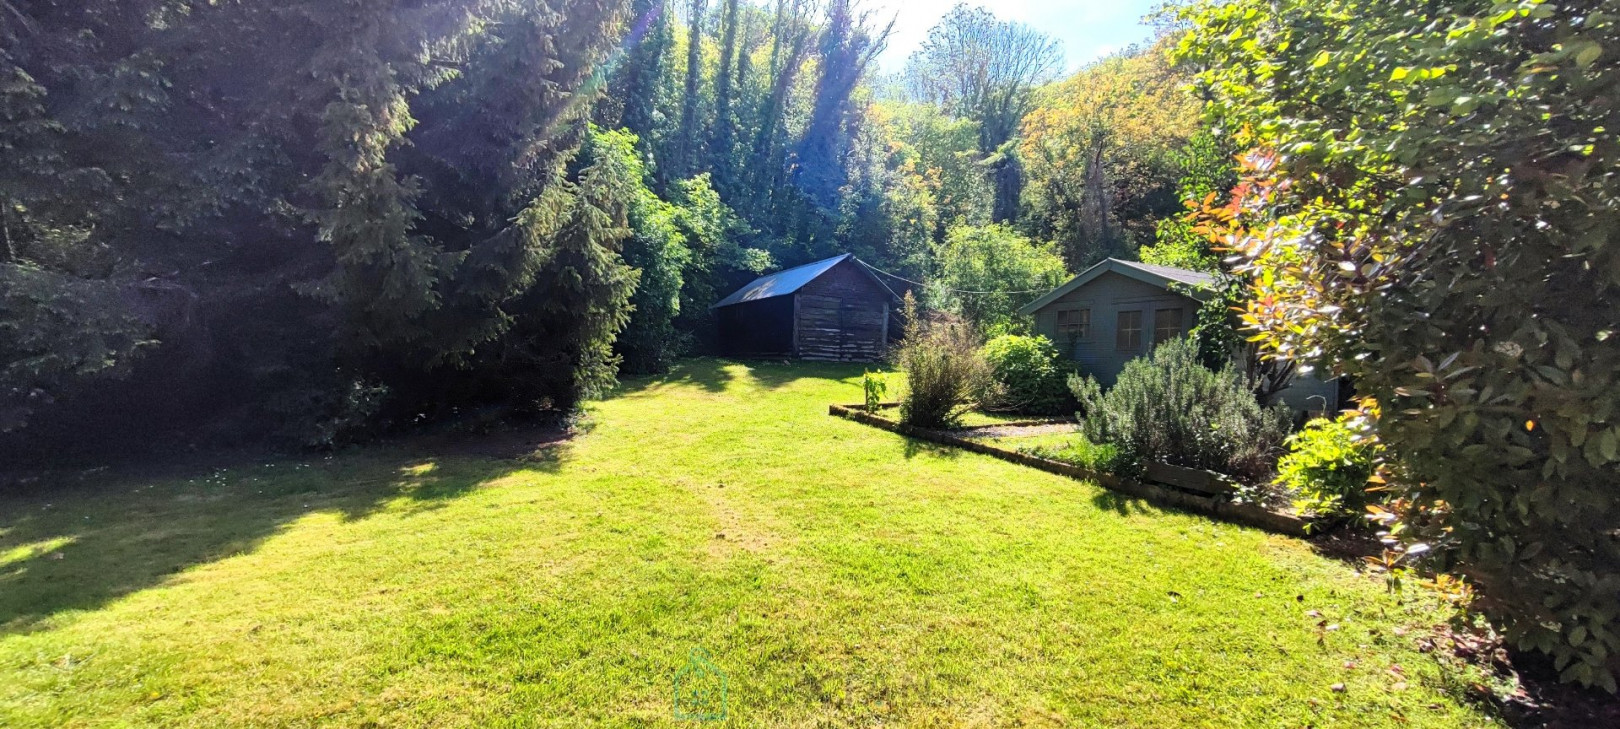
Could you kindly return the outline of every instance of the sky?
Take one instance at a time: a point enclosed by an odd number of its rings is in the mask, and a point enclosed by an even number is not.
[[[1072,70],[1131,44],[1148,40],[1152,31],[1140,20],[1163,0],[995,0],[988,2],[967,0],[967,4],[986,7],[999,17],[1023,22],[1061,40],[1064,46],[1066,69]],[[906,59],[926,38],[929,31],[959,0],[865,0],[864,6],[878,11],[877,16],[886,18],[897,13],[894,32],[887,49],[879,61],[883,72],[902,71]]]

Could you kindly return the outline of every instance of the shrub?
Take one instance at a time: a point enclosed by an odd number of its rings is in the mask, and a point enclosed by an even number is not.
[[[626,263],[641,272],[636,288],[631,298],[632,310],[627,324],[616,339],[615,348],[622,358],[624,371],[637,374],[665,373],[691,345],[691,335],[675,327],[675,319],[679,316],[686,269],[692,264],[693,254],[677,221],[684,211],[675,205],[660,199],[645,184],[647,172],[635,150],[636,137],[625,130],[598,132],[590,149],[597,155],[616,155],[632,172],[637,183],[632,187],[627,212],[631,234],[623,244],[622,255]]]
[[[1082,432],[1091,442],[1112,444],[1118,448],[1120,469],[1133,471],[1149,461],[1222,472],[1250,482],[1266,481],[1288,431],[1289,417],[1284,407],[1262,408],[1249,390],[1243,377],[1229,366],[1215,372],[1200,364],[1197,345],[1184,337],[1160,345],[1150,356],[1127,363],[1113,388],[1105,393],[1092,377],[1070,377],[1070,385],[1082,408]]]
[[[1355,522],[1357,517],[1364,515],[1368,499],[1368,482],[1373,473],[1376,446],[1360,437],[1370,429],[1361,413],[1347,413],[1334,420],[1320,418],[1310,421],[1302,430],[1288,438],[1289,453],[1278,462],[1277,484],[1296,492],[1295,505],[1302,511],[1331,519]]]
[[[915,302],[908,293],[905,308],[909,330],[897,349],[896,364],[906,374],[908,386],[900,408],[900,421],[908,425],[930,428],[949,428],[959,424],[961,415],[976,404],[976,395],[983,391],[989,372],[979,352],[977,339],[969,325],[959,320],[939,318],[928,320],[919,315]]]
[[[992,387],[981,399],[988,408],[1026,413],[1047,415],[1074,411],[1075,402],[1065,383],[1070,372],[1058,351],[1048,339],[1042,336],[1003,335],[990,340],[981,351],[989,370]]]

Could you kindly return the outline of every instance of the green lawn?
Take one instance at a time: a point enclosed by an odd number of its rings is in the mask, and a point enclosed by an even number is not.
[[[1091,485],[903,438],[825,414],[828,403],[858,402],[861,367],[744,365],[695,360],[665,379],[633,382],[594,409],[591,430],[531,463],[380,448],[331,459],[256,464],[174,480],[95,477],[45,498],[0,498],[0,726],[481,726],[672,725],[672,677],[694,647],[706,649],[729,678],[730,726],[1201,726],[1472,726],[1494,722],[1446,689],[1465,680],[1414,648],[1414,638],[1443,617],[1411,594],[1402,605],[1381,584],[1290,539],[1119,499]]]

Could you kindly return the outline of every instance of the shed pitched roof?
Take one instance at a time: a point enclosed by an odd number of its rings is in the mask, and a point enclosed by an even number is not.
[[[1117,273],[1139,281],[1170,290],[1173,285],[1180,285],[1190,288],[1193,296],[1200,299],[1199,293],[1213,288],[1215,278],[1211,274],[1180,268],[1109,258],[1089,268],[1066,283],[1021,308],[1020,313],[1030,315],[1108,272]]]
[[[834,257],[784,270],[776,273],[760,277],[711,306],[713,309],[792,294],[846,260],[855,260],[853,254],[846,253]],[[862,265],[860,269],[893,297],[893,292]]]

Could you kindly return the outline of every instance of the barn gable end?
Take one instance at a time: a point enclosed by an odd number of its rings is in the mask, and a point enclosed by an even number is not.
[[[894,293],[853,256],[847,254],[757,279],[716,305],[723,352],[733,356],[789,356],[822,361],[876,361],[885,355],[891,334],[899,331],[891,323],[897,301]]]

